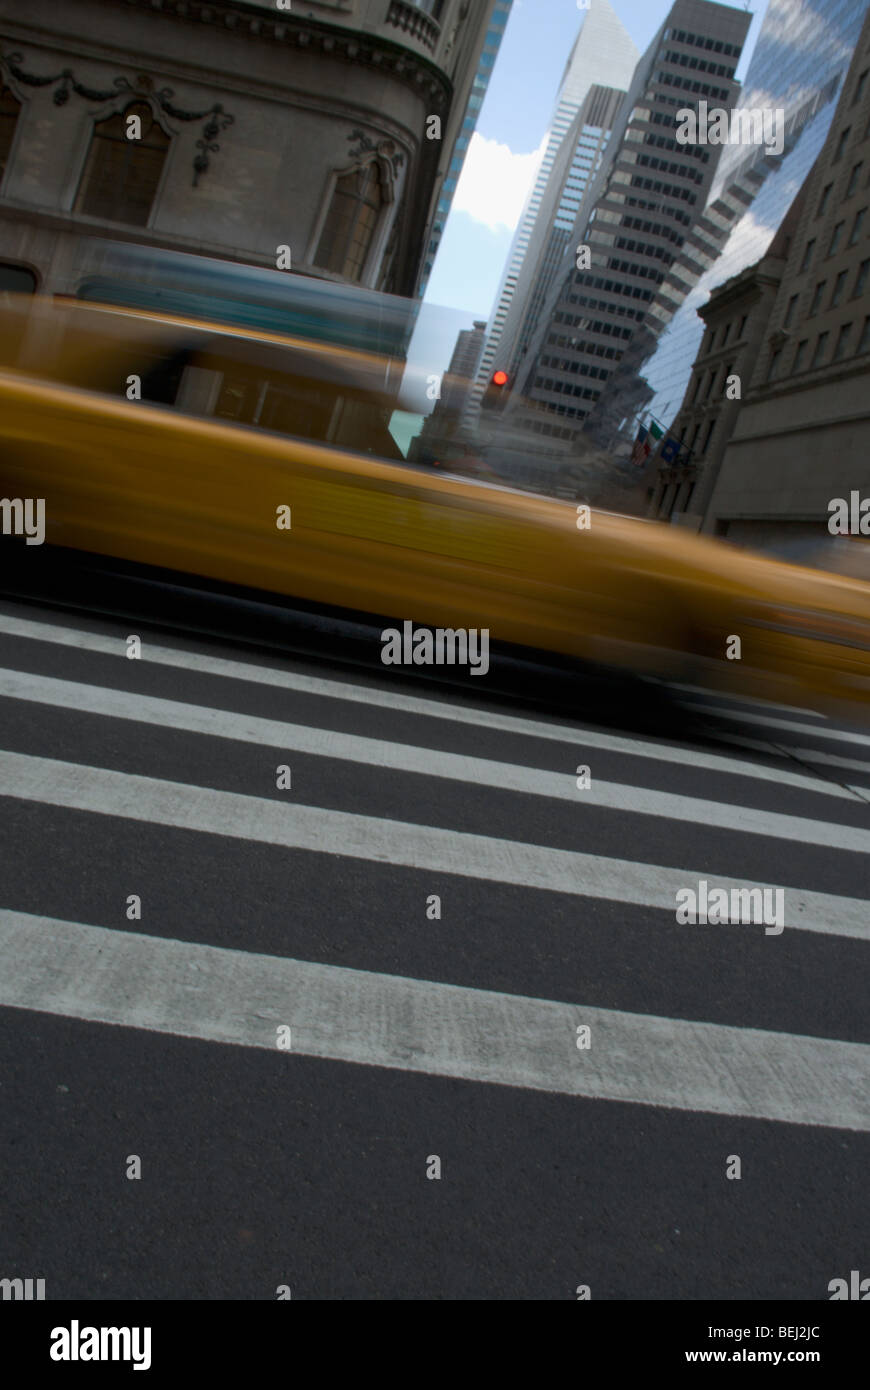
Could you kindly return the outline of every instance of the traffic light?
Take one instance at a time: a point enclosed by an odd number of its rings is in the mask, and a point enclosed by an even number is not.
[[[503,408],[506,401],[510,384],[508,374],[504,371],[499,369],[494,371],[481,401],[481,410],[495,410]]]

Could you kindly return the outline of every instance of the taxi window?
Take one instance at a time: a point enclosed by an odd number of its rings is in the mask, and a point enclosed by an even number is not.
[[[395,462],[404,457],[388,429],[390,409],[377,399],[340,377],[331,380],[328,370],[315,377],[306,375],[303,361],[297,371],[281,370],[279,365],[265,367],[211,350],[195,353],[189,360],[179,396],[179,407],[188,413],[210,417],[355,452],[370,453]]]
[[[170,406],[175,403],[185,368],[192,356],[196,346],[189,333],[167,331],[155,332],[153,327],[128,321],[116,322],[101,316],[66,315],[62,314],[36,315],[28,327],[27,338],[18,363],[22,369],[61,384],[117,397],[125,397],[131,375],[139,379],[141,400],[153,404]]]

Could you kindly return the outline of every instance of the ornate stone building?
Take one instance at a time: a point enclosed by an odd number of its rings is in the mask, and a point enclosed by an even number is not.
[[[449,173],[496,0],[277,0],[74,0],[0,0],[0,289],[70,290],[82,235],[113,238],[287,269],[412,296],[417,292],[444,179]]]

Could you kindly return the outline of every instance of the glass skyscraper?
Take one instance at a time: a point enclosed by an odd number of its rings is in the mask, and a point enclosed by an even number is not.
[[[767,155],[763,147],[726,146],[708,200],[707,215],[720,224],[720,253],[699,278],[659,338],[655,350],[640,371],[649,389],[639,390],[633,401],[625,395],[626,413],[646,407],[665,425],[670,425],[683,400],[705,328],[696,311],[711,291],[762,257],[823,146],[832,121],[842,80],[849,65],[868,6],[868,0],[771,0],[745,80],[741,108],[784,108],[787,135],[784,154],[778,158]]]
[[[637,49],[607,0],[596,0],[587,13],[564,70],[542,160],[515,233],[489,323],[488,335],[476,382],[469,396],[468,417],[472,421],[494,366],[505,366],[500,356],[506,327],[514,341],[529,301],[535,291],[535,269],[551,231],[556,231],[560,254],[569,239],[571,229],[563,233],[556,220],[565,225],[568,209],[575,213],[590,178],[596,171],[600,149],[609,132],[589,125],[587,149],[577,124],[578,116],[596,84],[623,91],[628,85],[639,55]]]

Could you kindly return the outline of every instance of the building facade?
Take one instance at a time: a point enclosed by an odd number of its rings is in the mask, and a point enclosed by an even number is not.
[[[110,237],[285,269],[413,296],[420,290],[445,180],[453,176],[496,0],[312,0],[287,8],[251,0],[81,0],[66,6],[51,0],[0,0],[0,287],[67,288],[80,236]]]
[[[716,468],[696,504],[702,529],[748,545],[778,548],[828,534],[834,499],[870,498],[870,127],[870,13],[859,36],[824,147],[802,191],[782,273],[739,413]]]
[[[705,328],[698,312],[715,288],[736,277],[764,255],[826,141],[844,77],[852,57],[867,8],[867,0],[814,0],[813,6],[795,5],[792,0],[771,0],[746,75],[741,106],[783,108],[786,145],[781,156],[770,158],[763,148],[748,151],[738,146],[725,148],[703,219],[697,265],[684,280],[686,289],[675,313],[670,303],[661,317],[662,332],[651,339],[650,354],[631,381],[621,381],[623,415],[639,412],[645,405],[664,425],[670,425],[683,400]],[[678,298],[668,286],[666,299]]]
[[[646,473],[653,476],[653,494],[648,514],[652,518],[684,524],[698,531],[721,464],[723,450],[735,427],[742,404],[743,383],[750,383],[759,355],[763,353],[769,318],[785,266],[780,237],[763,260],[731,279],[713,293],[700,314],[706,329],[683,405],[668,435],[680,444],[678,455],[665,461],[659,448]]]
[[[462,418],[469,391],[474,380],[484,346],[486,334],[486,321],[474,321],[473,328],[459,331],[447,371],[439,384],[440,393],[434,407],[423,423],[419,436],[415,439],[412,455],[415,460],[446,455],[462,435]]]
[[[490,319],[487,340],[466,413],[466,424],[475,424],[483,394],[495,367],[505,368],[504,354],[514,356],[521,325],[539,279],[541,259],[555,231],[563,249],[571,228],[560,239],[561,225],[575,214],[587,185],[598,166],[603,130],[596,125],[584,130],[578,119],[594,85],[601,84],[620,90],[626,89],[639,55],[637,49],[607,0],[597,0],[587,13],[564,70],[542,158],[514,236]]]
[[[576,245],[588,248],[589,264],[563,264],[556,288],[526,359],[530,364],[516,380],[518,396],[544,407],[554,419],[539,423],[540,431],[572,444],[583,431],[589,446],[608,448],[622,423],[604,392],[623,359],[633,367],[648,349],[648,318],[664,282],[686,257],[715,172],[722,146],[679,143],[676,138],[676,112],[701,100],[730,112],[740,91],[733,77],[750,21],[748,13],[704,0],[677,0],[636,70],[617,117],[604,166],[583,200],[575,230]]]

